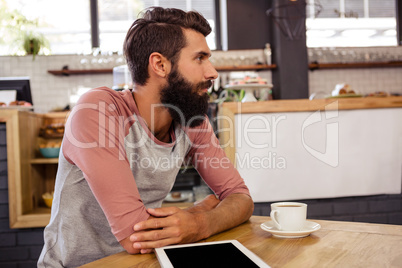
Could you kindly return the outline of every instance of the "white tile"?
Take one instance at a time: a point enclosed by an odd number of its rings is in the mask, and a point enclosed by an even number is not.
[[[80,86],[92,88],[102,86],[113,87],[113,74],[107,74],[95,75],[57,76],[51,75],[47,71],[51,69],[61,69],[64,65],[75,66],[82,59],[83,55],[58,55],[54,56],[38,56],[34,62],[31,57],[11,56],[6,56],[0,57],[0,76],[31,76],[31,81],[32,93],[36,109],[45,112],[54,107],[60,105],[68,104],[70,94],[75,93]],[[333,89],[337,83],[348,83],[354,88],[365,94],[376,91],[381,90],[402,94],[402,68],[374,68],[370,69],[349,69],[321,70],[309,71],[309,94],[321,91],[329,94]],[[212,51],[213,58],[232,57],[246,56],[247,57],[254,57],[263,59],[262,49],[258,50],[246,50],[226,52],[218,51]],[[402,56],[402,47],[388,48],[354,48],[355,53],[373,53],[387,51]],[[259,72],[260,76],[272,82],[272,76],[270,71]],[[118,56],[112,56],[116,61]]]

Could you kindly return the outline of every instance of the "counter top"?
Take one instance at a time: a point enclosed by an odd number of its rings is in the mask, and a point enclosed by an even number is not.
[[[317,99],[313,100],[305,99],[279,100],[275,100],[256,102],[249,102],[245,103],[237,102],[227,102],[222,104],[222,108],[230,110],[233,114],[244,113],[263,113],[286,112],[298,112],[324,110],[333,110],[335,106],[339,110],[367,109],[384,108],[391,108],[402,107],[402,96],[397,96],[395,97],[371,97],[349,98],[339,98]],[[335,103],[336,101],[338,105],[329,105]]]

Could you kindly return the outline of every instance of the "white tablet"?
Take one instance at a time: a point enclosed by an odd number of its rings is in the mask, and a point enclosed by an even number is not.
[[[226,267],[256,268],[261,267],[268,268],[269,266],[257,256],[236,240],[227,240],[221,241],[189,244],[169,246],[155,249],[158,260],[162,268],[185,268],[192,267],[190,268],[206,267],[210,268],[219,267],[219,268]]]

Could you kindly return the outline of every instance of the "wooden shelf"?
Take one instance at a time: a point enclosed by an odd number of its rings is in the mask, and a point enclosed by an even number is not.
[[[27,213],[18,216],[16,223],[13,226],[13,228],[25,228],[42,227],[46,226],[49,223],[51,214],[51,209],[46,207],[38,207]]]
[[[74,75],[81,75],[96,74],[100,74],[113,73],[113,69],[88,69],[86,70],[48,70],[48,73],[55,75],[65,76]],[[217,72],[218,71],[240,71],[255,70],[257,71],[262,70],[266,70],[275,69],[276,65],[274,64],[272,65],[252,65],[230,66],[224,66],[216,67]]]
[[[33,158],[35,159],[31,159],[30,162],[32,164],[58,164],[58,158]]]
[[[113,69],[88,69],[86,70],[48,70],[48,73],[55,75],[69,76],[70,75],[79,75],[94,74],[98,74],[113,73]]]
[[[311,70],[324,69],[339,69],[360,68],[381,68],[398,67],[402,67],[402,61],[397,61],[393,62],[367,62],[345,63],[310,63],[309,65],[309,69]]]
[[[361,68],[381,68],[398,67],[402,67],[402,61],[394,61],[392,62],[367,62],[345,63],[311,63],[307,66],[311,70],[326,69],[338,69]],[[253,71],[270,70],[278,68],[276,64],[268,65],[262,64],[260,65],[250,65],[228,66],[222,66],[216,67],[216,71]],[[48,70],[48,73],[55,75],[67,76],[72,75],[77,75],[100,74],[113,73],[113,69],[90,69],[86,70]]]
[[[66,118],[67,113],[38,114],[30,112],[11,109],[9,110],[0,110],[0,122],[6,123],[7,143],[8,181],[9,215],[9,225],[11,229],[18,228],[44,227],[48,224],[50,217],[50,209],[45,206],[42,197],[43,193],[54,191],[55,180],[58,167],[58,158],[40,158],[37,150],[38,134],[41,126],[56,122],[64,122]]]

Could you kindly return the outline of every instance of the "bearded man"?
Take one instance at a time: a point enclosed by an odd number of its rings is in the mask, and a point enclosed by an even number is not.
[[[124,250],[131,254],[151,252],[154,248],[175,244],[195,242],[238,225],[249,219],[253,211],[253,202],[244,181],[221,149],[206,115],[208,104],[208,90],[218,75],[208,58],[212,55],[205,38],[211,31],[209,24],[199,13],[157,7],[146,10],[142,17],[136,20],[128,31],[124,44],[124,51],[134,84],[134,89],[118,92],[105,87],[93,89],[82,96],[68,118],[60,155],[50,222],[44,233],[45,244],[38,263],[38,267],[75,267]],[[172,188],[176,177],[183,163],[192,164],[203,179],[215,193],[189,208],[161,207],[162,202]]]

